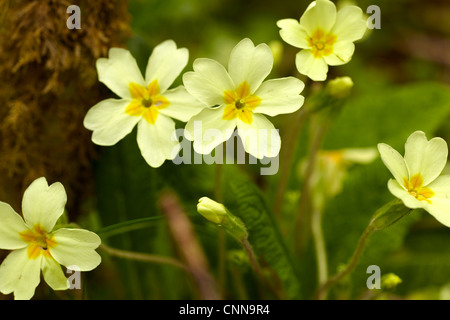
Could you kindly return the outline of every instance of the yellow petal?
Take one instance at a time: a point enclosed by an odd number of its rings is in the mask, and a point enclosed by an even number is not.
[[[224,102],[227,104],[231,104],[235,102],[238,98],[235,91],[229,90],[225,90],[224,93]]]
[[[133,116],[140,116],[143,114],[144,110],[143,106],[142,108],[142,102],[141,104],[140,100],[132,100],[128,106],[126,107],[125,111],[128,115]]]
[[[147,122],[151,124],[155,124],[157,118],[159,113],[157,109],[158,108],[153,107],[149,107],[145,112],[144,110],[143,117]]]
[[[236,118],[238,113],[238,111],[235,106],[234,104],[228,104],[227,106],[226,104],[223,114],[222,119],[225,120],[231,120]]]
[[[236,90],[237,97],[238,99],[245,98],[250,95],[250,88],[249,84],[245,81],[241,83]]]
[[[247,124],[251,124],[253,121],[253,114],[250,110],[244,109],[243,109],[238,112],[238,118],[243,122]]]
[[[147,89],[144,87],[140,85],[133,82],[131,82],[128,87],[129,87],[130,94],[133,99],[148,99],[149,97],[147,93]]]
[[[261,104],[261,100],[258,96],[254,95],[253,95],[251,96],[250,96],[245,99],[244,98],[245,102],[246,109],[254,110],[252,109],[254,109]]]
[[[149,97],[153,97],[158,95],[160,92],[160,90],[159,85],[157,80],[153,80],[148,86],[147,89]]]

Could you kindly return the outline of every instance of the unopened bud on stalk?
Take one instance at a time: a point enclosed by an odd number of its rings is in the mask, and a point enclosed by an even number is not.
[[[227,216],[227,211],[224,205],[213,200],[207,197],[201,197],[197,205],[197,209],[198,213],[208,220],[216,224],[222,224],[223,219]]]
[[[227,210],[224,205],[213,200],[207,197],[201,197],[197,206],[197,212],[210,221],[225,229],[227,233],[228,233],[235,238],[240,242],[248,237],[248,234],[245,226],[241,219],[240,219]]]
[[[335,79],[328,82],[326,89],[328,94],[333,97],[336,98],[343,98],[348,97],[350,93],[353,86],[353,82],[351,78],[349,77],[340,77]]]

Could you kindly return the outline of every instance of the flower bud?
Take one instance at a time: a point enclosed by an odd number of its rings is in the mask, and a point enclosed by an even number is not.
[[[402,282],[402,280],[400,277],[393,273],[388,273],[381,278],[382,286],[380,286],[384,289],[392,289]]]
[[[403,217],[410,213],[411,209],[405,206],[401,200],[395,199],[386,204],[377,210],[372,219],[369,225],[376,230],[381,230],[385,229],[393,224],[399,220]]]
[[[225,229],[225,231],[237,240],[240,241],[247,238],[248,236],[247,230],[244,224],[240,218],[234,215],[226,209],[224,205],[213,200],[207,197],[201,197],[198,202],[197,209],[198,213],[200,214],[208,220]]]
[[[348,97],[350,93],[353,86],[353,82],[351,78],[349,77],[340,77],[335,79],[328,82],[326,89],[328,94],[333,97],[336,98],[343,98]]]
[[[208,220],[216,224],[223,224],[223,219],[227,216],[227,211],[224,205],[213,200],[207,197],[201,197],[197,205],[197,210],[199,214],[200,214]]]

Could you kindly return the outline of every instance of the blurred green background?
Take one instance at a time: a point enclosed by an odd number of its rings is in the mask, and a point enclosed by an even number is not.
[[[402,153],[407,137],[416,130],[427,132],[427,137],[440,136],[450,142],[450,3],[446,1],[399,0],[395,1],[352,1],[364,10],[373,3],[381,8],[381,29],[369,31],[364,39],[356,44],[356,50],[351,62],[343,66],[329,68],[328,80],[342,75],[351,77],[354,83],[352,94],[342,111],[334,117],[323,141],[323,150],[374,147],[380,142],[388,143]],[[175,165],[168,161],[158,169],[150,168],[141,156],[134,132],[116,145],[100,149],[101,155],[93,165],[95,174],[95,196],[86,205],[90,214],[81,217],[79,223],[84,227],[99,232],[105,244],[121,249],[180,258],[180,247],[172,237],[167,221],[159,205],[160,194],[168,189],[176,193],[191,222],[209,264],[212,275],[218,280],[221,274],[218,229],[196,213],[197,200],[205,195],[214,198],[218,187],[215,183],[216,165]],[[231,238],[227,238],[225,279],[221,292],[226,299],[311,299],[317,286],[317,271],[312,240],[307,237],[300,251],[296,249],[295,223],[302,181],[298,166],[307,153],[314,125],[307,118],[301,132],[294,139],[294,154],[292,163],[284,163],[280,157],[280,173],[273,176],[260,176],[258,165],[223,165],[223,191],[224,204],[246,223],[250,234],[249,240],[262,264],[265,276],[273,280],[276,288],[272,290],[252,270],[240,245]],[[132,35],[127,44],[143,71],[154,46],[167,39],[173,39],[178,46],[189,48],[190,61],[185,71],[191,70],[193,59],[204,57],[215,59],[226,65],[230,51],[242,38],[249,37],[256,44],[263,42],[283,48],[270,77],[296,76],[306,83],[305,95],[306,99],[321,89],[324,84],[310,81],[296,71],[294,61],[298,49],[282,43],[276,21],[285,18],[300,18],[310,1],[230,0],[129,0],[129,8]],[[450,230],[437,222],[427,212],[415,211],[395,225],[372,236],[355,271],[330,291],[330,299],[355,299],[372,297],[366,286],[368,265],[379,265],[382,274],[395,273],[403,280],[396,288],[375,293],[377,298],[398,299],[450,299]],[[369,165],[355,165],[348,170],[341,192],[327,203],[323,218],[323,229],[328,258],[330,276],[349,260],[359,238],[375,210],[394,198],[385,187],[390,174],[379,158]],[[103,262],[96,270],[83,275],[83,293],[54,294],[47,286],[39,286],[39,297],[50,297],[100,299],[195,299],[202,298],[191,275],[175,267],[120,259],[102,252]],[[107,226],[144,217],[156,217],[142,228],[122,234],[108,232]],[[297,119],[290,114],[271,119],[279,130],[284,144],[287,140]],[[274,215],[282,170],[289,173],[280,216]],[[174,85],[182,83],[180,77]]]

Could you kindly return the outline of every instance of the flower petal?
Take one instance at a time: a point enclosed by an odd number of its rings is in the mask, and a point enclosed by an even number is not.
[[[391,193],[402,201],[406,207],[413,209],[420,208],[424,208],[429,204],[425,201],[420,201],[406,191],[403,187],[403,185],[400,185],[396,180],[392,179],[391,178],[388,182],[388,188]]]
[[[306,49],[310,47],[307,40],[309,37],[304,28],[300,25],[298,20],[292,19],[282,19],[277,22],[277,26],[282,29],[279,32],[282,39],[287,43],[291,45],[302,49]]]
[[[305,75],[315,81],[323,81],[327,79],[328,66],[323,58],[315,58],[310,50],[303,50],[296,54],[296,61],[295,61],[297,69],[300,73]]]
[[[275,116],[281,114],[291,113],[296,111],[303,105],[304,99],[300,94],[304,88],[304,83],[299,79],[292,77],[285,77],[287,78],[282,78],[264,81],[255,93],[261,100],[261,103],[252,111],[255,113],[262,113],[271,116]]]
[[[181,121],[186,122],[193,116],[199,113],[204,107],[201,102],[197,100],[190,94],[186,90],[183,86],[179,86],[179,87],[165,92],[164,96],[170,103],[168,107],[164,108],[159,111],[160,113],[170,117]]]
[[[67,279],[64,274],[63,270],[58,262],[52,258],[48,258],[44,257],[42,260],[42,270],[44,279],[47,284],[54,290],[65,290],[69,288]]]
[[[336,21],[331,31],[331,32],[337,36],[337,41],[353,42],[362,38],[367,29],[367,24],[363,16],[363,12],[359,7],[351,5],[347,5],[342,8],[337,12]]]
[[[31,226],[35,226],[39,224],[48,232],[52,230],[56,222],[63,213],[65,205],[67,201],[67,196],[64,187],[61,183],[56,182],[49,186],[45,178],[42,177],[32,182],[28,188],[24,192],[22,203],[22,210],[25,222]]]
[[[25,223],[21,217],[13,210],[11,206],[4,202],[0,202],[0,248],[7,250],[13,250],[26,247],[28,245],[20,238],[19,233],[29,228]]]
[[[126,113],[125,110],[132,100],[120,99],[106,99],[93,106],[87,113],[84,120],[84,126],[88,129],[93,131],[92,140],[95,144],[103,146],[110,146],[115,144],[123,138],[133,130],[134,126],[138,123],[141,118],[140,116],[132,116]]]
[[[99,80],[120,97],[123,98],[131,98],[129,90],[129,83],[133,82],[145,87],[145,82],[135,59],[128,50],[120,48],[111,48],[109,51],[109,58],[101,58],[97,60],[96,64]]]
[[[195,141],[193,143],[194,150],[198,153],[203,154],[209,154],[212,150],[223,142],[229,139],[233,133],[236,126],[236,119],[224,120],[223,116],[225,109],[224,105],[215,109],[206,108],[197,115],[191,118],[187,124],[185,130],[185,135],[187,139]]]
[[[175,134],[175,122],[171,119],[161,114],[159,114],[154,124],[148,122],[144,120],[138,123],[137,141],[143,157],[149,165],[155,168],[159,167],[164,163],[166,159],[174,159],[179,150],[180,146]]]
[[[89,231],[81,229],[72,229],[62,228],[53,232],[54,240],[58,244],[54,247],[49,248],[51,256],[60,264],[66,267],[77,266],[80,271],[89,271],[97,267],[101,261],[101,256],[94,250],[100,245],[101,241],[98,235]]]
[[[323,57],[328,65],[335,66],[344,64],[349,62],[351,59],[355,49],[355,45],[353,43],[349,42],[337,42],[337,43],[333,45],[333,51],[334,52],[329,55]]]
[[[40,256],[36,259],[28,259],[26,248],[18,250],[12,251],[4,260],[0,267],[0,292],[7,294],[14,292],[15,299],[20,300],[28,300],[32,298],[40,281],[40,269],[42,256]]]
[[[331,30],[336,20],[336,8],[333,2],[326,0],[317,0],[312,3],[307,9],[300,19],[300,24],[307,32],[310,36],[317,28],[320,28],[327,33]]]
[[[269,46],[263,43],[258,45],[255,47],[251,39],[245,38],[238,43],[231,52],[228,67],[228,71],[231,78],[237,87],[245,81],[249,84],[251,93],[254,93],[271,71],[273,66],[273,56]]]
[[[431,204],[426,205],[426,210],[432,215],[440,222],[450,228],[450,175],[444,175],[440,176],[427,186],[430,189],[435,193],[431,199],[430,197]]]
[[[249,124],[243,122],[239,120],[237,122],[238,133],[242,140],[245,151],[258,159],[265,157],[276,157],[279,153],[281,146],[281,140],[278,132],[270,121],[264,116],[260,114],[253,114],[253,121]]]
[[[172,40],[166,40],[154,48],[153,52],[149,58],[146,70],[145,77],[146,83],[148,84],[157,79],[161,93],[165,92],[172,84],[186,66],[189,58],[189,51],[185,48],[181,48],[177,49],[176,43]]]
[[[209,107],[210,106],[221,105],[224,100],[224,92],[227,90],[234,90],[235,86],[225,68],[220,63],[211,59],[201,58],[195,60],[193,66],[194,72],[188,72],[183,75],[183,82],[187,91],[204,104]]]
[[[343,149],[342,152],[342,159],[347,162],[354,163],[364,164],[368,164],[375,160],[378,156],[377,148],[369,147],[367,148],[355,148]]]
[[[424,132],[420,131],[416,131],[408,137],[405,147],[405,161],[409,171],[410,177],[418,173],[421,173],[423,180],[423,185],[426,186],[435,179],[437,178],[444,168],[447,162],[448,150],[447,143],[441,138],[434,138],[428,141]]]
[[[437,178],[426,187],[430,189],[434,192],[434,195],[432,199],[437,198],[446,199],[450,199],[450,175],[444,175]]]
[[[401,155],[394,149],[388,145],[383,143],[379,143],[378,148],[382,161],[392,174],[401,187],[404,183],[404,178],[407,178],[409,181],[409,176],[407,167],[405,161]]]
[[[445,198],[434,198],[433,196],[432,200],[432,204],[428,204],[425,209],[435,218],[441,223],[448,227],[450,227],[450,200],[449,198],[443,199]]]

